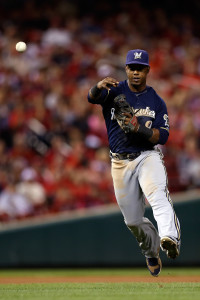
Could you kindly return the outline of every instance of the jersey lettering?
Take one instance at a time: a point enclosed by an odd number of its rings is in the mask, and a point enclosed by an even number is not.
[[[150,111],[150,107],[145,107],[147,108],[143,109],[142,108],[136,111],[135,109],[135,115],[138,116],[147,116],[153,118],[155,118],[155,111],[151,110]]]

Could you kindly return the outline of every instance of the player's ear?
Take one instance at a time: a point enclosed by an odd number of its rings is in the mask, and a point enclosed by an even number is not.
[[[148,66],[147,68],[147,72],[148,74],[150,70],[150,66]]]

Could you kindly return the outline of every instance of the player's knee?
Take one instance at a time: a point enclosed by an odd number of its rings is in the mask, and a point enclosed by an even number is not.
[[[153,188],[149,188],[144,191],[146,197],[148,201],[148,202],[152,202],[154,199],[158,199],[163,198],[163,195],[166,195],[165,188],[165,186],[158,186],[160,185],[156,186],[155,185],[153,186],[151,187]]]
[[[150,197],[154,195],[159,191],[159,187],[155,184],[152,183],[152,184],[148,186],[144,189],[143,188],[146,197]]]

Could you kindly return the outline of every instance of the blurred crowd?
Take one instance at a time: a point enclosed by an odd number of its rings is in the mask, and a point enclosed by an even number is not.
[[[142,48],[149,52],[151,69],[147,83],[154,87],[167,104],[171,128],[168,142],[162,149],[168,174],[170,192],[177,192],[200,188],[200,24],[194,17],[184,13],[170,15],[162,8],[147,9],[138,1],[126,1],[118,2],[114,9],[112,4],[103,1],[96,3],[95,8],[90,12],[89,5],[83,10],[84,3],[76,1],[18,1],[24,5],[13,5],[8,9],[5,1],[1,8],[0,35],[0,221],[3,222],[30,217],[115,203],[110,168],[110,160],[106,130],[100,107],[87,103],[87,91],[99,80],[107,76],[112,76],[119,80],[125,80],[124,66],[126,54],[129,49]],[[27,42],[27,51],[17,53],[15,46],[18,41]]]

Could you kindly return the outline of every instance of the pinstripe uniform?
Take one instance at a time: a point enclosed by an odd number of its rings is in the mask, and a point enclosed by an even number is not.
[[[120,127],[114,117],[113,99],[120,94],[125,94],[127,102],[134,108],[139,123],[149,128],[157,128],[160,132],[160,136],[158,144],[165,144],[168,138],[169,132],[169,123],[166,105],[164,101],[160,98],[152,87],[148,86],[143,91],[138,93],[131,91],[126,80],[120,82],[117,87],[111,87],[110,91],[104,89],[98,99],[93,99],[88,95],[88,102],[101,105],[107,129],[109,144],[111,152],[111,159],[112,165],[111,170],[116,198],[124,218],[126,224],[136,238],[143,254],[147,257],[158,257],[160,248],[160,239],[165,236],[169,236],[180,244],[180,226],[179,221],[174,211],[172,202],[167,187],[167,176],[161,151],[158,147],[135,133],[125,133]],[[154,226],[148,219],[144,217],[145,209],[145,198],[152,207],[154,217],[157,223],[157,230]]]

